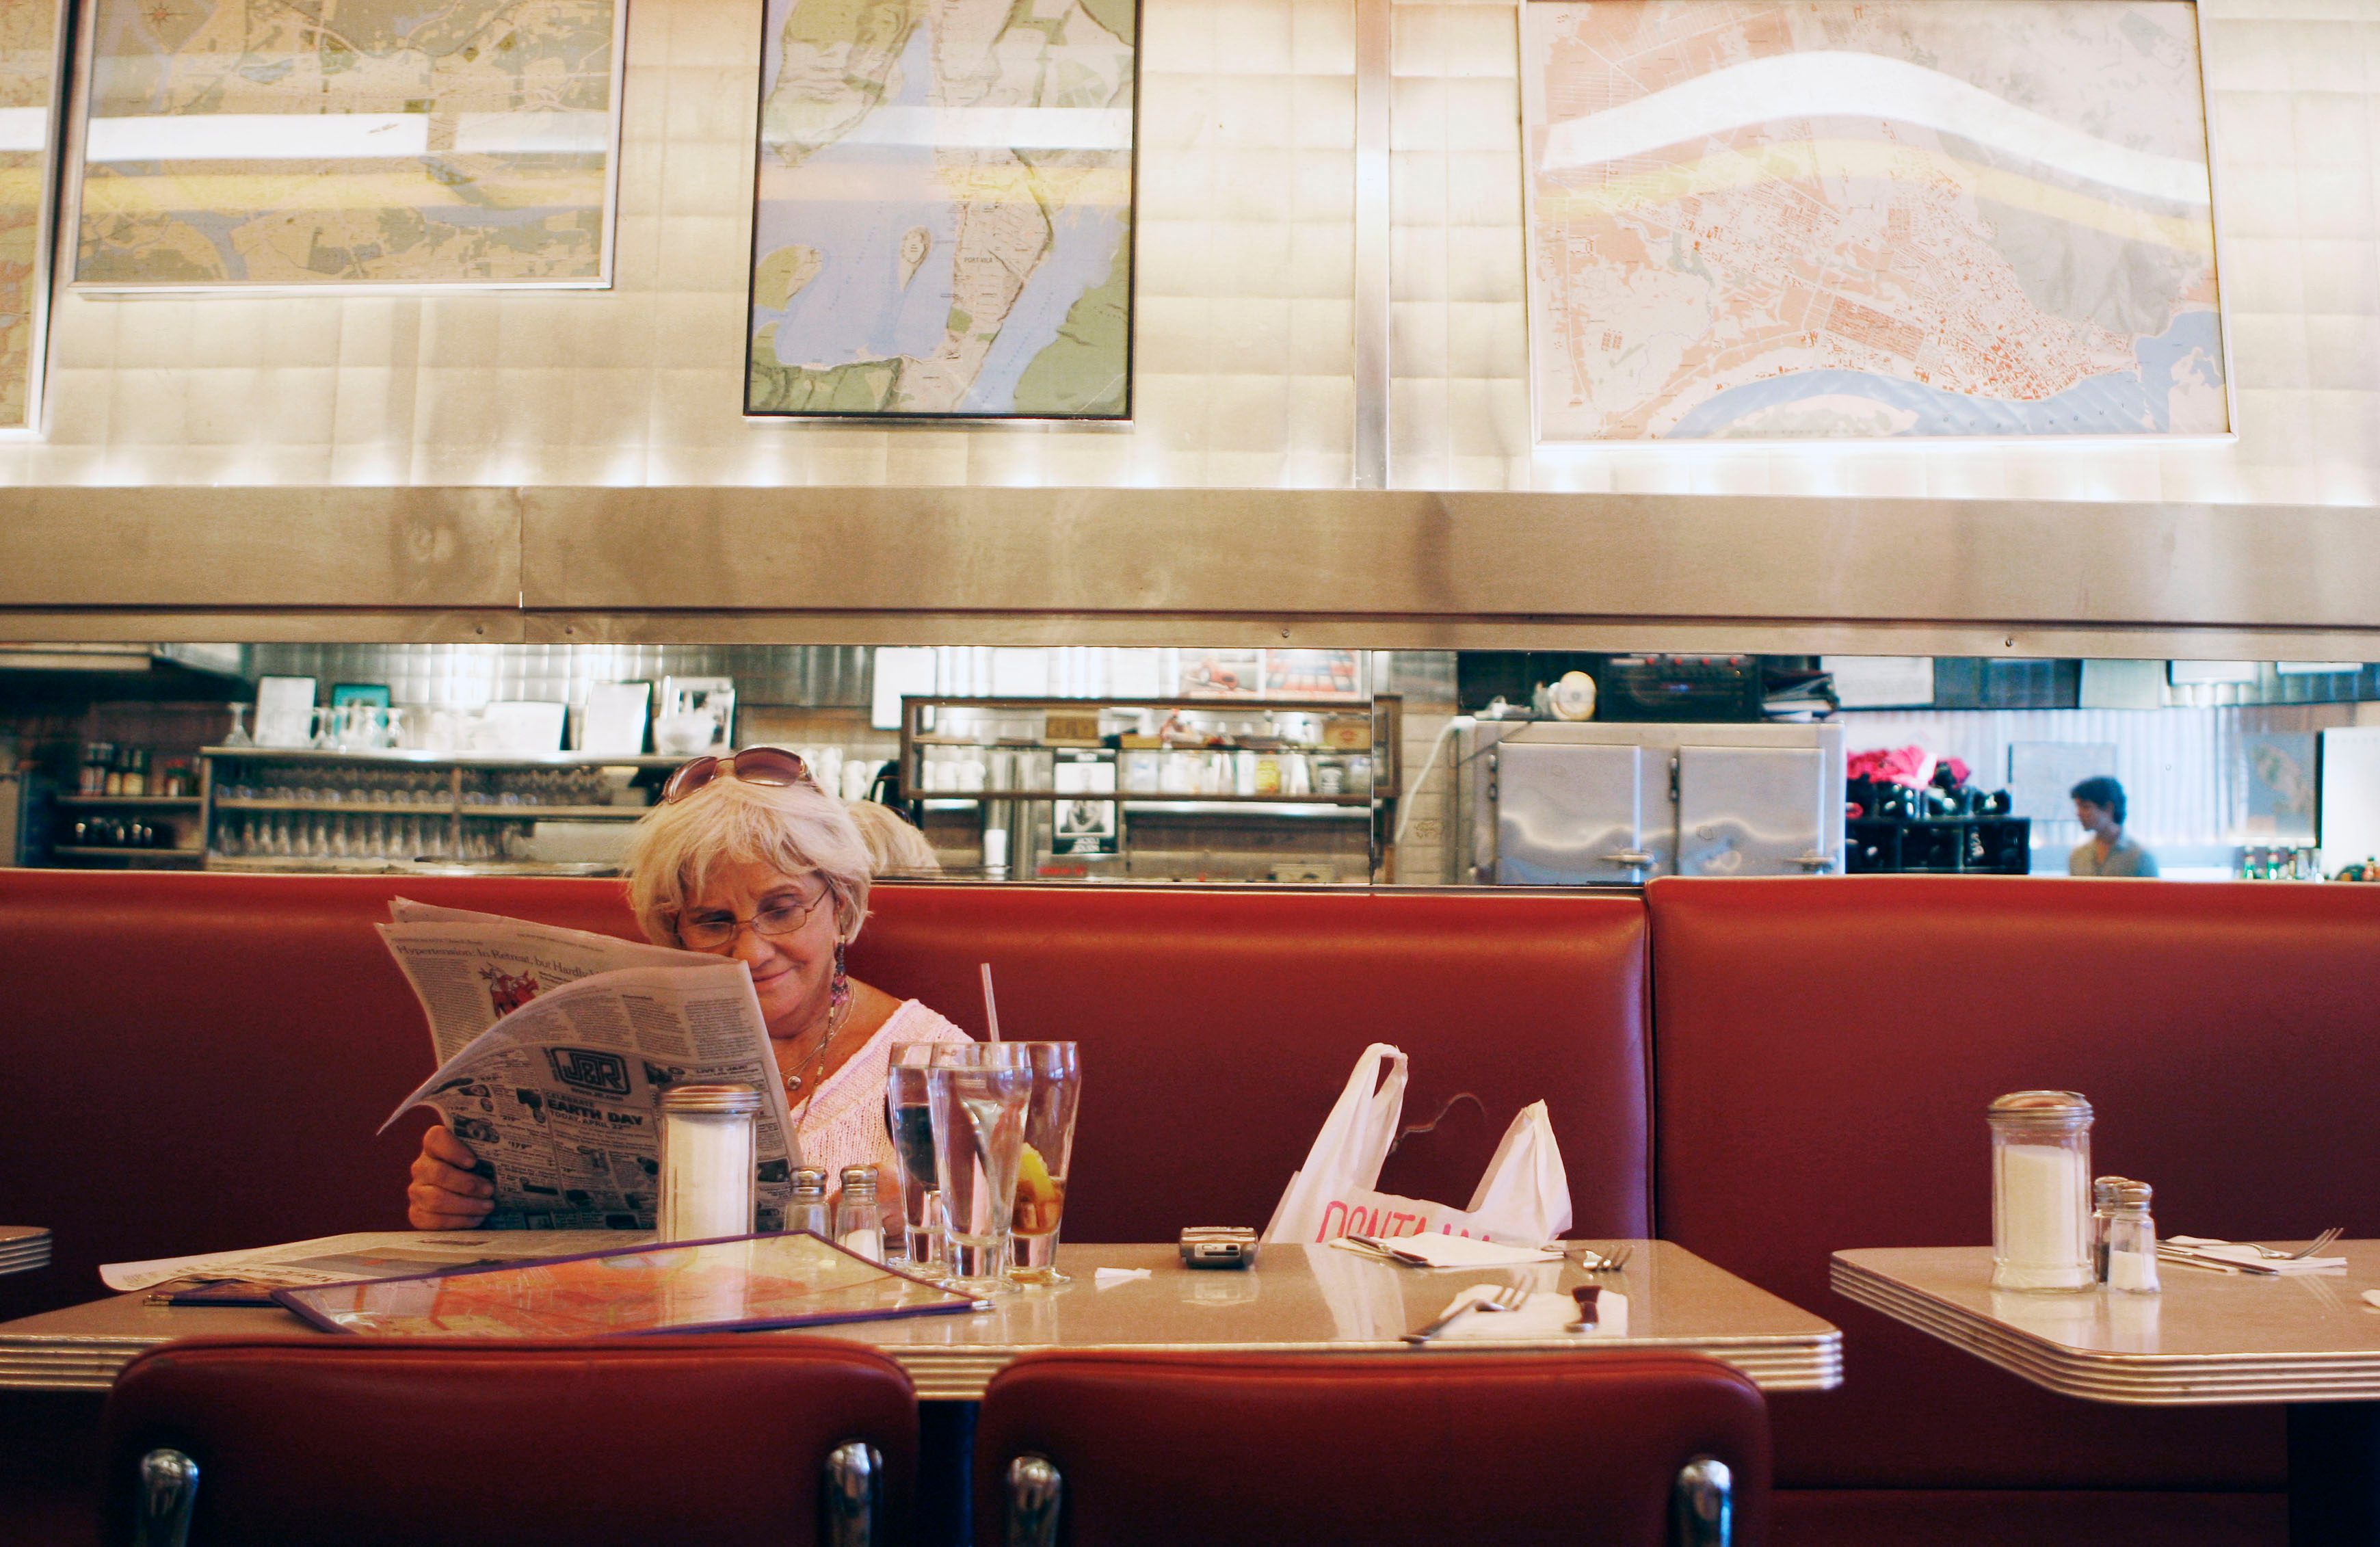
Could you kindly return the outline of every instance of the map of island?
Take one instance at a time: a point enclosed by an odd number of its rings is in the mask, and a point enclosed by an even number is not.
[[[57,6],[37,1],[0,7],[0,430],[30,427],[40,365],[35,354],[39,330],[37,319],[47,304],[40,239],[50,185],[48,170],[56,71]]]
[[[74,278],[95,286],[606,284],[622,0],[452,0],[429,7],[400,0],[95,0],[93,60]]]
[[[2196,18],[2187,0],[1605,0],[1539,4],[1521,8],[1533,392],[1540,444],[1688,438],[2221,434],[2229,432]]]
[[[1116,419],[1129,416],[1135,8],[1124,0],[766,0],[746,409],[752,414]]]

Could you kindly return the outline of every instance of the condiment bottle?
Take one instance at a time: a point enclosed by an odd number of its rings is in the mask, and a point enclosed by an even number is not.
[[[856,1255],[880,1261],[884,1254],[882,1224],[877,1198],[878,1179],[874,1167],[856,1164],[841,1171],[842,1193],[835,1213],[834,1241]]]
[[[662,1243],[751,1235],[755,1220],[756,1118],[762,1103],[759,1092],[745,1084],[689,1084],[665,1089],[660,1101],[660,1197],[656,1234]]]
[[[2107,1279],[2108,1226],[2116,1204],[2117,1190],[2129,1179],[2115,1175],[2096,1177],[2093,1184],[2092,1254],[2095,1279],[2103,1285]]]
[[[2105,1281],[2109,1289],[2131,1293],[2155,1293],[2161,1290],[2157,1267],[2155,1231],[2150,1210],[2153,1190],[2149,1184],[2123,1178],[2116,1188],[2107,1229],[2107,1268]]]
[[[827,1240],[833,1239],[826,1197],[827,1181],[824,1170],[814,1167],[797,1167],[791,1172],[792,1196],[785,1216],[785,1229],[789,1232],[808,1232]]]
[[[2090,1248],[2089,1132],[2094,1114],[2086,1098],[2070,1091],[2033,1090],[2006,1094],[1991,1103],[1987,1113],[1992,1142],[1994,1198],[1994,1264],[1990,1283],[1996,1288],[2032,1292],[2072,1292],[2090,1288],[2095,1284]]]

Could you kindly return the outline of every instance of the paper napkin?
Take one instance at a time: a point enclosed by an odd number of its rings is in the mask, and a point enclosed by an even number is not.
[[[2349,1263],[2344,1256],[2320,1256],[2291,1261],[2265,1257],[2252,1245],[2183,1235],[2163,1237],[2163,1243],[2186,1249],[2202,1257],[2243,1262],[2283,1274],[2290,1274],[2344,1269]]]
[[[1102,1289],[1121,1284],[1151,1277],[1151,1269],[1131,1269],[1109,1267],[1101,1267],[1095,1270],[1094,1280],[1096,1286]]]
[[[1597,1297],[1597,1324],[1580,1334],[1565,1330],[1579,1318],[1577,1304],[1569,1293],[1533,1293],[1520,1309],[1507,1312],[1474,1311],[1439,1334],[1427,1346],[1464,1341],[1569,1341],[1589,1336],[1625,1336],[1628,1325],[1627,1296],[1608,1288]],[[1487,1299],[1498,1286],[1493,1285],[1474,1285],[1463,1290],[1449,1302],[1445,1309]]]

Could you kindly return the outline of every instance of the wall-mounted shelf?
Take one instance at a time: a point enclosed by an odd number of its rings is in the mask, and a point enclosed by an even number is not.
[[[903,700],[898,772],[901,797],[918,813],[975,809],[986,855],[1007,854],[1010,874],[1134,870],[1135,823],[1162,822],[1169,839],[1152,846],[1166,852],[1196,850],[1205,840],[1184,836],[1184,822],[1206,822],[1202,831],[1250,833],[1249,823],[1368,821],[1371,876],[1384,874],[1383,849],[1401,792],[1402,700],[1396,698],[1320,700],[976,698],[917,695]],[[1290,860],[1309,843],[1264,837],[1257,844],[1288,843]]]
[[[85,808],[169,809],[198,809],[202,802],[200,797],[62,795],[55,798],[55,804],[63,807]]]

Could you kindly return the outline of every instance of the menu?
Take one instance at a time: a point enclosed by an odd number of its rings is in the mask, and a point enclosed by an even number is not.
[[[971,1297],[897,1273],[806,1232],[622,1249],[516,1265],[276,1291],[275,1300],[324,1331],[395,1336],[565,1337],[795,1327],[990,1309]]]

